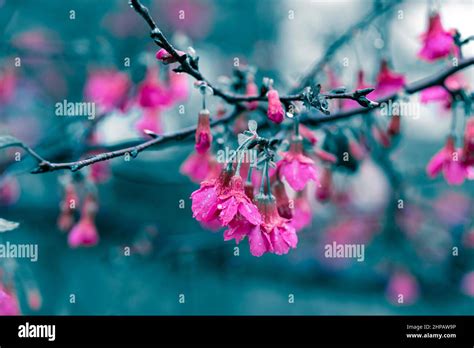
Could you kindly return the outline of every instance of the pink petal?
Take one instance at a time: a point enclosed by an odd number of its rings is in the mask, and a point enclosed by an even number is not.
[[[442,169],[447,157],[445,149],[444,148],[434,155],[428,164],[426,168],[427,174],[431,177],[435,177]]]
[[[244,202],[240,204],[239,209],[240,214],[248,220],[251,224],[255,225],[259,225],[262,221],[262,219],[257,207],[253,203],[249,202],[250,203],[244,203]]]
[[[259,257],[263,255],[263,254],[272,250],[271,246],[268,239],[265,235],[267,233],[262,232],[259,225],[251,229],[248,235],[250,247],[250,251],[253,256]]]
[[[219,216],[224,226],[228,225],[235,216],[237,214],[239,206],[239,202],[233,197],[230,197],[230,198],[224,201],[220,204],[220,207],[221,211]]]

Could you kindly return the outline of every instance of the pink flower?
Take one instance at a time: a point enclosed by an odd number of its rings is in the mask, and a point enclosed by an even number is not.
[[[316,173],[316,169],[313,160],[303,154],[302,144],[301,139],[293,139],[291,143],[289,151],[281,153],[283,159],[279,161],[277,167],[278,172],[281,177],[286,179],[289,185],[296,191],[301,191],[310,180],[312,180],[318,183],[318,179]]]
[[[255,83],[253,77],[249,78],[246,87],[246,91],[245,95],[248,96],[258,96],[259,94],[258,87]],[[247,107],[249,110],[253,110],[257,109],[258,105],[258,101],[252,101],[247,103]]]
[[[291,219],[292,217],[292,210],[290,206],[290,201],[287,194],[284,183],[280,180],[276,180],[273,186],[273,193],[275,197],[276,201],[277,208],[279,215],[287,219]]]
[[[40,309],[41,307],[42,300],[40,292],[39,293],[38,289],[29,289],[27,293],[27,298],[28,304],[30,308],[36,311]]]
[[[464,137],[464,141],[463,148],[462,152],[463,156],[462,160],[465,165],[470,166],[474,166],[474,117],[470,117],[466,122]]]
[[[233,176],[230,185],[230,190],[220,193],[219,198],[220,202],[217,208],[220,209],[219,218],[224,226],[228,225],[238,214],[245,220],[254,225],[261,223],[261,217],[259,212],[256,207],[245,193],[243,179],[239,176]]]
[[[382,60],[379,72],[377,76],[377,81],[374,92],[372,92],[375,99],[383,99],[401,90],[405,85],[405,78],[402,74],[398,74],[390,70],[388,64],[386,60]]]
[[[9,102],[13,98],[15,91],[17,83],[17,79],[15,75],[14,70],[12,68],[4,70],[2,73],[0,70],[0,104],[5,104]]]
[[[409,273],[402,271],[396,271],[391,277],[388,284],[386,291],[387,298],[394,304],[403,305],[403,304],[407,305],[412,304],[418,299],[419,293],[419,289],[417,281],[415,277]]]
[[[163,48],[161,48],[156,54],[156,59],[160,60],[161,61],[165,64],[169,64],[177,62],[178,60],[174,57],[167,51]],[[187,53],[177,50],[178,55],[181,57]]]
[[[208,109],[204,109],[199,112],[198,123],[195,135],[195,148],[196,152],[202,154],[206,152],[210,149],[212,142],[212,135],[210,125],[210,113]]]
[[[384,147],[388,147],[391,145],[391,141],[389,135],[378,126],[374,124],[372,127],[372,133],[375,140]]]
[[[289,220],[281,217],[278,213],[275,198],[265,195],[257,197],[257,205],[263,220],[261,224],[252,228],[248,232],[248,236],[250,247],[250,251],[253,256],[259,257],[266,253],[273,253],[279,255],[287,254],[291,248],[296,248],[298,241],[295,229],[289,224]]]
[[[462,154],[462,149],[455,149],[454,140],[453,136],[449,136],[444,147],[432,157],[426,168],[428,176],[432,178],[436,176],[442,171],[448,184],[453,185],[461,185],[464,181],[464,180],[468,175],[467,167],[461,162]]]
[[[358,71],[356,89],[363,89],[368,88],[373,86],[368,85],[364,80],[364,73],[363,69]],[[349,99],[343,99],[343,108],[347,110],[361,108],[361,105],[356,101]]]
[[[174,101],[179,102],[187,100],[189,96],[189,80],[187,75],[183,73],[177,73],[171,70],[169,74],[169,92],[170,96]]]
[[[452,98],[449,92],[442,86],[435,86],[425,89],[420,92],[420,101],[425,104],[431,102],[440,102],[444,109],[449,109],[451,106]],[[450,76],[445,80],[445,84],[448,89],[453,91],[457,91],[468,86],[462,74],[458,73]]]
[[[58,228],[62,231],[66,231],[70,230],[74,223],[74,210],[76,206],[79,202],[77,194],[73,184],[68,184],[65,188],[65,195],[63,200],[60,205],[61,211],[57,223]]]
[[[218,178],[202,182],[200,188],[191,194],[193,217],[197,220],[204,223],[210,223],[215,224],[217,219],[223,226],[232,226],[235,228],[247,223],[254,225],[261,223],[261,216],[256,207],[245,193],[243,181],[240,176],[234,176],[232,171],[225,169]]]
[[[149,67],[145,78],[143,82],[139,85],[138,90],[138,97],[137,97],[139,105],[144,108],[155,108],[159,107],[168,106],[171,102],[171,98],[170,94],[166,89],[160,82],[158,76],[158,69],[155,67]]]
[[[160,111],[158,108],[154,109],[148,108],[143,109],[141,118],[135,123],[135,128],[142,134],[145,130],[149,130],[156,134],[159,134],[163,132],[160,120],[161,120],[160,115]]]
[[[21,315],[19,307],[17,298],[15,294],[9,290],[5,288],[0,284],[0,316],[16,316]]]
[[[267,92],[268,104],[267,115],[270,120],[278,124],[282,122],[284,118],[284,112],[279,96],[278,91],[277,91],[273,89]]]
[[[87,100],[97,103],[100,109],[100,112],[109,112],[116,108],[120,108],[124,106],[126,101],[128,91],[130,87],[130,81],[127,74],[113,69],[108,69],[106,70],[96,70],[90,73],[85,88],[84,93]]]
[[[90,167],[90,176],[89,176],[92,182],[97,183],[102,183],[107,181],[110,177],[110,166],[109,162],[105,161],[101,161],[93,164]]]
[[[332,171],[329,167],[323,167],[323,168],[321,176],[320,184],[316,189],[316,199],[321,202],[323,202],[328,201],[331,197],[333,192]]]
[[[397,135],[400,134],[401,124],[401,116],[399,115],[393,114],[390,119],[389,126],[388,124],[387,134],[392,137]]]
[[[317,142],[317,138],[314,132],[307,127],[300,123],[299,126],[299,133],[303,138],[307,140],[313,145],[315,145]]]
[[[349,151],[353,157],[357,160],[361,160],[365,158],[367,154],[367,149],[360,142],[353,138],[349,140]]]
[[[435,13],[429,17],[429,25],[426,33],[422,34],[423,47],[421,49],[418,53],[418,57],[429,62],[432,62],[440,58],[447,57],[451,53],[457,53],[457,51],[452,34],[449,32],[444,30],[439,13]]]
[[[310,203],[304,191],[298,193],[294,200],[293,218],[290,222],[290,224],[297,232],[306,227],[311,225],[312,219],[312,215]]]
[[[20,186],[16,177],[7,177],[5,178],[0,178],[0,206],[7,206],[15,204],[18,200],[20,196]]]
[[[94,222],[94,217],[97,210],[97,204],[94,197],[88,195],[85,200],[82,208],[81,217],[79,221],[72,229],[69,233],[68,238],[68,243],[70,247],[74,248],[82,246],[93,246],[97,244],[99,240],[99,236]]]
[[[193,152],[183,163],[180,168],[181,173],[188,176],[193,182],[201,182],[208,179],[214,178],[218,176],[221,170],[221,166],[209,152],[206,152],[202,154],[197,152]]]
[[[466,295],[472,297],[474,297],[474,271],[470,271],[463,276],[461,283],[461,291]]]

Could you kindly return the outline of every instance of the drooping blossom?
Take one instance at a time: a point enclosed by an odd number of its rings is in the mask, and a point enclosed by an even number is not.
[[[317,138],[314,132],[307,127],[300,123],[299,126],[299,133],[303,138],[307,140],[313,145],[315,145],[317,142]]]
[[[427,173],[432,179],[441,172],[442,172],[448,184],[453,185],[461,185],[464,181],[468,174],[467,166],[462,161],[462,148],[455,149],[455,139],[451,136],[449,136],[444,147],[433,156],[426,168]]]
[[[27,297],[28,305],[31,309],[36,311],[40,309],[42,304],[42,300],[41,295],[38,289],[36,288],[31,288],[33,289],[28,289],[27,293]]]
[[[156,54],[156,59],[160,60],[161,61],[165,64],[169,64],[177,62],[178,60],[166,50],[163,48],[159,49]],[[178,56],[182,57],[182,56],[186,54],[187,53],[177,50]]]
[[[207,179],[214,178],[218,176],[221,170],[221,166],[216,160],[214,156],[208,151],[202,154],[198,152],[191,153],[188,157],[183,163],[180,168],[180,172],[185,175],[189,177],[193,182],[199,183]]]
[[[387,97],[401,90],[405,85],[405,77],[401,74],[396,73],[390,69],[386,60],[382,60],[379,72],[376,79],[376,84],[375,89],[372,93],[375,99],[382,99]]]
[[[84,93],[86,99],[97,104],[100,112],[101,113],[109,112],[117,108],[121,108],[125,106],[128,92],[131,84],[127,74],[114,69],[102,69],[90,72],[85,86]]]
[[[11,101],[14,95],[17,83],[17,78],[12,68],[8,68],[3,71],[0,71],[0,104],[5,104]]]
[[[108,162],[106,161],[102,161],[94,163],[90,167],[89,177],[93,183],[103,183],[107,181],[110,177],[110,166]]]
[[[20,186],[16,177],[10,177],[0,178],[0,206],[7,206],[15,204],[18,200],[20,196]]]
[[[463,240],[463,244],[468,248],[474,248],[474,227],[473,227],[464,235]]]
[[[472,297],[474,297],[474,271],[470,271],[464,275],[461,281],[461,291],[466,295]]]
[[[274,196],[276,200],[277,209],[279,214],[283,217],[287,219],[292,219],[292,210],[290,202],[284,183],[280,180],[276,180],[272,187]]]
[[[359,141],[353,137],[352,136],[349,140],[349,145],[348,143],[350,153],[355,159],[360,161],[366,157],[368,152],[364,145]]]
[[[221,224],[225,226],[230,224],[235,219],[241,221],[246,221],[254,225],[260,223],[261,219],[260,215],[257,209],[250,199],[245,193],[243,180],[240,176],[234,175],[233,171],[225,168],[218,177],[210,180],[203,181],[200,188],[191,194],[193,217],[199,221],[209,223],[215,220],[219,220]]]
[[[429,62],[432,62],[438,59],[446,57],[452,54],[457,54],[458,49],[455,44],[453,36],[453,32],[447,31],[442,26],[440,14],[439,13],[435,13],[429,16],[429,22],[427,31],[421,35],[421,39],[424,44],[418,53],[419,58]]]
[[[279,96],[278,91],[274,89],[271,89],[267,94],[268,104],[267,115],[269,119],[273,122],[278,124],[282,122],[284,118],[285,113],[282,106]]]
[[[364,89],[372,87],[364,81],[364,72],[363,70],[359,70],[357,74],[357,80],[356,89]],[[346,110],[361,108],[361,106],[357,101],[350,99],[343,99],[343,108]]]
[[[389,124],[387,130],[387,132],[388,136],[392,137],[400,134],[401,126],[401,116],[398,114],[393,114],[390,118]]]
[[[291,142],[290,148],[288,151],[281,154],[282,158],[278,163],[277,168],[279,174],[281,178],[285,178],[289,185],[296,191],[302,191],[308,182],[312,180],[318,183],[315,165],[313,160],[303,154],[303,150],[301,138],[294,138]]]
[[[296,193],[294,200],[293,206],[293,217],[290,222],[290,225],[295,228],[297,232],[301,230],[306,227],[310,226],[312,221],[312,217],[311,206],[305,190]]]
[[[69,231],[74,223],[74,213],[76,206],[80,203],[75,189],[73,183],[66,184],[64,199],[61,201],[60,208],[61,211],[57,221],[57,225],[60,231]]]
[[[0,316],[16,316],[21,314],[17,298],[15,294],[12,290],[8,289],[1,284],[0,285]]]
[[[320,180],[320,184],[316,189],[316,199],[321,202],[325,202],[329,200],[331,197],[333,192],[333,188],[332,171],[330,167],[324,166],[322,170],[322,172]]]
[[[440,86],[433,86],[425,89],[420,92],[420,101],[424,104],[432,102],[436,102],[441,103],[441,106],[446,110],[451,108],[452,102],[452,97],[446,88],[453,91],[458,91],[469,86],[461,73],[457,73],[447,77],[444,83],[446,87]]]
[[[153,133],[158,134],[162,133],[163,131],[161,123],[161,112],[159,108],[142,108],[142,114],[135,124],[135,127],[139,133],[143,133],[146,130],[152,131]]]
[[[206,152],[210,149],[212,142],[213,137],[210,126],[210,113],[208,109],[204,109],[199,112],[198,118],[198,122],[195,135],[195,148],[196,152],[202,154]]]
[[[171,70],[170,69],[169,78],[169,92],[170,96],[174,102],[182,102],[188,99],[190,91],[189,90],[189,79],[187,74],[181,73],[177,73]]]
[[[246,90],[245,95],[248,96],[258,96],[259,94],[258,86],[257,85],[254,81],[253,75],[252,77],[249,77],[246,86]],[[258,105],[258,101],[252,101],[247,103],[247,108],[252,111],[253,110],[257,109]]]
[[[474,166],[474,117],[470,117],[466,122],[464,135],[464,139],[462,153],[462,159],[463,163],[467,166]]]
[[[138,104],[143,108],[158,108],[168,106],[171,104],[172,100],[171,96],[169,92],[165,86],[160,82],[159,77],[159,72],[157,66],[150,66],[147,70],[145,78],[140,84],[138,88],[138,96],[137,94]]]
[[[415,277],[411,274],[405,271],[396,271],[390,278],[386,291],[387,299],[394,304],[401,305],[409,305],[415,303],[419,296],[419,288],[418,283]]]
[[[383,130],[377,125],[374,124],[372,127],[372,134],[375,140],[384,147],[389,147],[391,144],[391,140],[388,134],[388,133]]]
[[[69,233],[68,238],[68,244],[73,248],[84,246],[86,247],[93,246],[97,244],[99,240],[99,236],[94,221],[98,206],[97,202],[94,196],[90,194],[88,194],[85,199],[81,212],[81,217],[77,224],[73,227]]]
[[[259,257],[266,253],[273,253],[279,255],[287,254],[291,248],[296,248],[298,240],[295,229],[289,224],[289,220],[284,218],[279,215],[274,197],[262,194],[256,197],[256,201],[261,217],[261,223],[257,225],[252,225],[247,222],[238,222],[229,224],[229,229],[224,232],[224,236],[225,240],[235,239],[237,243],[247,236],[249,241],[250,251],[253,256]]]

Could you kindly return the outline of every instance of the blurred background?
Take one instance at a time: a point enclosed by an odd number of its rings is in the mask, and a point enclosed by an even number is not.
[[[424,171],[430,157],[442,147],[450,127],[450,112],[434,104],[419,104],[419,95],[412,95],[408,101],[420,107],[418,117],[404,117],[401,139],[393,150],[363,161],[355,172],[336,172],[333,183],[339,192],[350,196],[351,206],[342,210],[338,204],[316,202],[313,186],[308,191],[313,212],[312,225],[299,232],[299,246],[285,256],[267,255],[257,258],[249,254],[247,241],[239,245],[239,256],[235,256],[235,243],[223,241],[222,232],[211,232],[192,219],[190,195],[199,186],[180,172],[180,166],[193,149],[192,141],[170,143],[156,151],[147,151],[128,162],[118,159],[111,160],[108,180],[96,185],[99,206],[96,221],[100,241],[95,247],[71,248],[57,224],[64,193],[64,171],[35,175],[29,173],[36,163],[27,157],[13,164],[14,149],[0,149],[1,186],[0,217],[21,223],[18,229],[0,235],[1,242],[38,244],[38,262],[19,259],[0,259],[6,283],[15,289],[23,314],[93,315],[212,314],[230,315],[273,314],[313,315],[390,314],[474,314],[474,227],[474,184],[470,180],[459,186],[450,186],[441,178],[429,179]],[[133,96],[151,64],[158,66],[154,56],[157,50],[149,36],[149,28],[124,0],[16,1],[0,0],[0,71],[14,71],[15,87],[8,100],[0,102],[0,134],[13,134],[48,159],[75,160],[79,137],[94,119],[57,117],[54,104],[65,101],[82,101],[87,80],[96,69],[114,69],[128,75]],[[274,79],[276,88],[285,94],[324,53],[329,44],[378,5],[369,0],[325,1],[301,0],[144,0],[163,32],[183,51],[191,45],[200,57],[200,69],[207,78],[225,87],[236,63],[256,66],[258,79],[266,75]],[[429,9],[438,6],[446,29],[457,28],[464,37],[472,35],[473,4],[472,0],[433,1],[402,1],[341,47],[317,80],[329,86],[331,73],[347,88],[355,88],[358,69],[365,70],[367,84],[373,84],[382,58],[389,59],[392,68],[411,82],[435,73],[447,65],[443,61],[430,65],[417,59],[421,34],[426,31]],[[112,111],[95,126],[100,142],[110,145],[142,137],[135,126],[141,112],[133,107]],[[185,83],[189,89],[188,97],[167,107],[161,114],[162,131],[167,132],[195,124],[201,98],[188,79]],[[333,261],[324,258],[324,243],[337,240],[365,243],[365,262],[349,259]],[[28,294],[37,288],[43,302],[36,311],[28,305]],[[359,117],[328,126],[360,125],[364,120]],[[208,98],[208,108],[215,114],[220,106],[218,98]],[[464,57],[474,56],[473,43],[463,48]],[[462,71],[466,80],[473,83],[473,68]],[[399,209],[393,192],[403,197],[403,209]],[[404,293],[405,303],[398,303],[394,293]],[[166,69],[160,67],[160,76],[165,80]],[[128,247],[132,250],[129,257],[123,251]],[[453,246],[459,251],[454,257]]]

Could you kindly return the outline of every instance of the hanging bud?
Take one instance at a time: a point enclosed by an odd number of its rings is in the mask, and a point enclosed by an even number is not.
[[[204,109],[199,112],[198,121],[195,138],[195,148],[198,153],[202,154],[206,152],[210,149],[212,141],[212,135],[210,127],[210,113],[208,109]]]
[[[472,166],[474,165],[474,117],[470,117],[467,121],[466,123],[464,137],[464,141],[462,153],[463,155],[463,160],[467,165]]]
[[[315,145],[317,142],[317,138],[314,132],[312,131],[307,127],[300,123],[299,126],[299,133],[302,137],[306,139],[313,145]]]
[[[280,216],[284,218],[291,219],[293,214],[292,215],[292,210],[290,206],[290,202],[287,194],[285,186],[282,181],[278,180],[276,180],[273,186],[273,193],[276,199],[277,209]]]
[[[333,191],[333,187],[332,170],[328,167],[324,167],[322,171],[322,173],[320,181],[320,185],[316,190],[316,199],[321,202],[323,202],[327,201],[331,198]]]
[[[391,143],[388,135],[378,127],[377,126],[373,126],[372,128],[372,132],[375,140],[384,147],[389,147]]]
[[[284,118],[284,112],[279,96],[278,91],[277,91],[273,89],[269,91],[268,91],[267,95],[268,101],[268,106],[267,115],[270,120],[278,124],[282,122]]]
[[[258,87],[254,81],[254,80],[253,76],[252,76],[248,78],[248,81],[246,87],[246,96],[258,96]],[[252,101],[247,103],[247,107],[249,110],[253,110],[257,109],[258,105],[258,101]]]
[[[401,120],[401,116],[399,115],[392,115],[387,131],[388,135],[391,136],[395,136],[399,134],[400,132]]]

